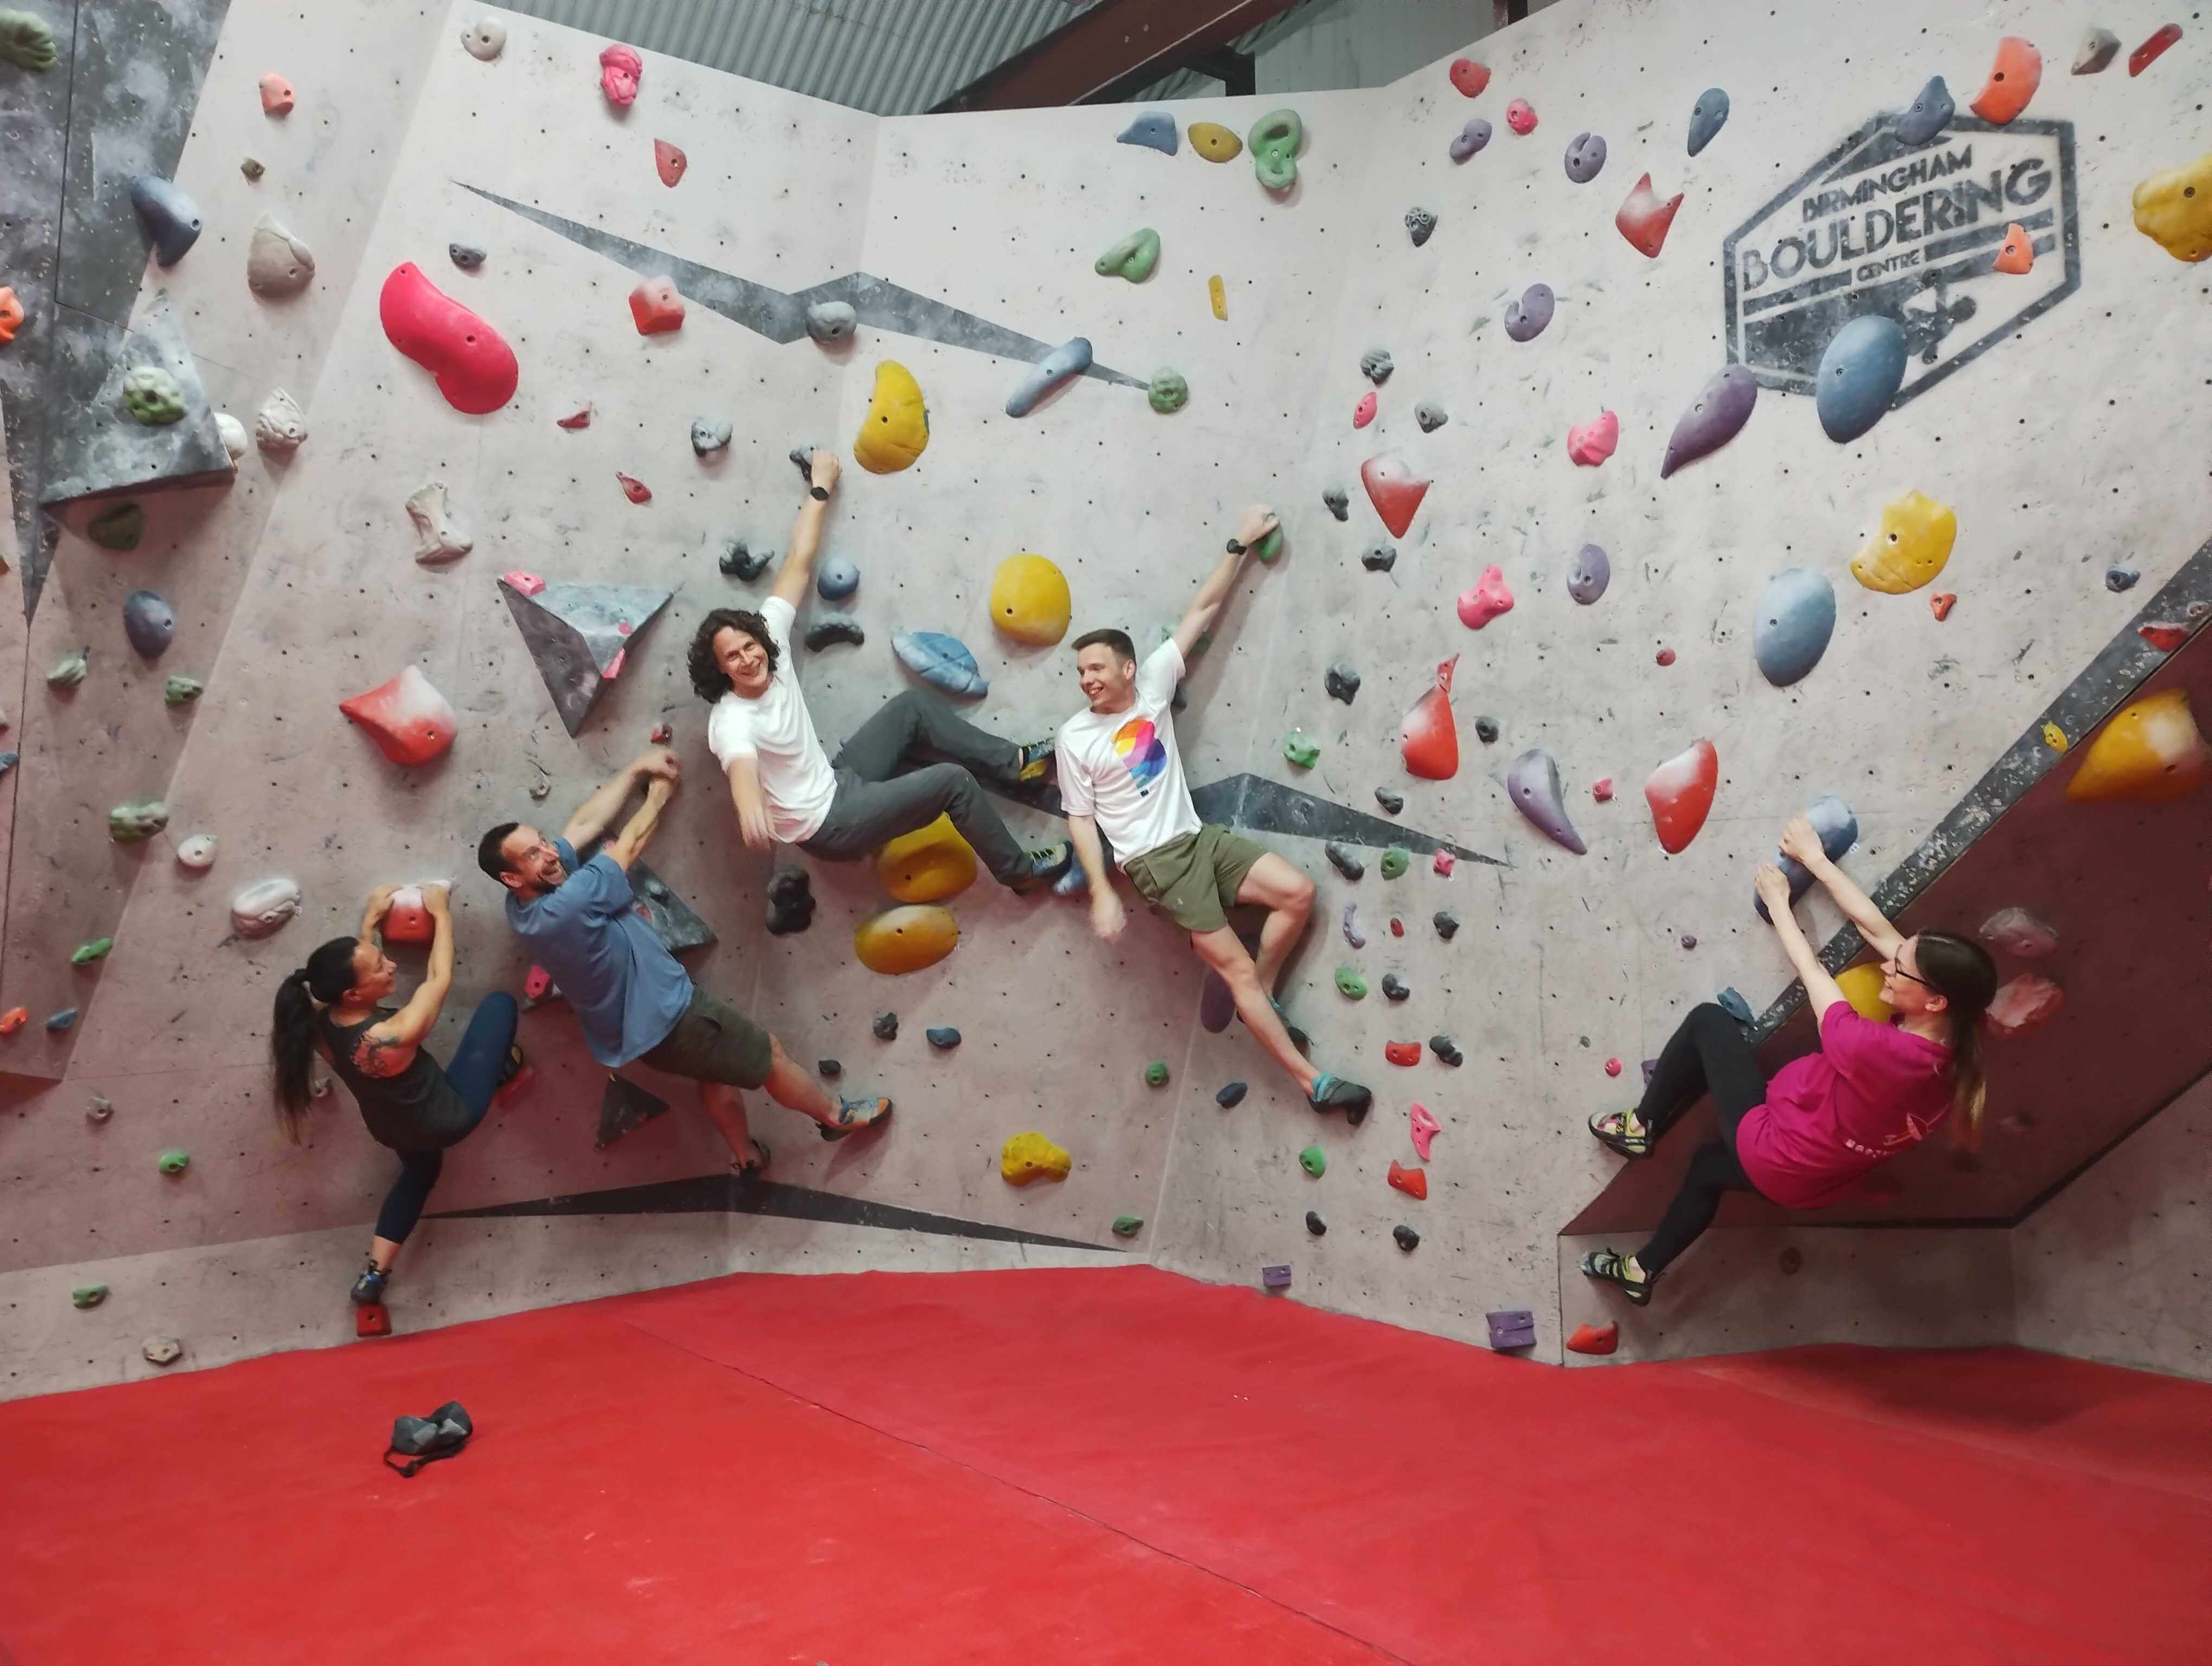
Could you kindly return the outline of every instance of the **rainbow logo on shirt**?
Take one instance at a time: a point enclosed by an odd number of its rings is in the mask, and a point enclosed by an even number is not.
[[[1125,724],[1115,735],[1113,744],[1117,755],[1127,767],[1141,795],[1147,792],[1151,784],[1163,773],[1166,762],[1165,748],[1158,739],[1153,722],[1139,716]]]

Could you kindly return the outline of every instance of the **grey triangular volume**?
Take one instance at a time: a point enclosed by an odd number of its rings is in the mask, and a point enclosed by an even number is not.
[[[664,946],[673,954],[711,945],[718,939],[712,927],[641,860],[631,864],[628,874],[633,896]]]
[[[73,502],[137,492],[228,481],[235,476],[196,365],[163,293],[156,296],[137,324],[123,334],[97,391],[86,402],[63,400],[47,412],[46,460],[39,499],[49,510]],[[131,417],[122,403],[121,386],[130,371],[156,365],[173,376],[182,392],[185,414],[175,423],[150,425]],[[55,337],[58,356],[98,350],[98,332]],[[70,380],[64,366],[54,366],[56,385],[66,386]]]
[[[595,1147],[603,1150],[647,1121],[662,1115],[669,1109],[667,1103],[647,1090],[616,1074],[609,1074],[604,1092]]]
[[[537,580],[532,575],[509,573],[500,579],[501,592],[568,733],[576,735],[625,650],[672,597],[669,591],[645,587],[586,584]],[[518,578],[539,585],[533,592]]]

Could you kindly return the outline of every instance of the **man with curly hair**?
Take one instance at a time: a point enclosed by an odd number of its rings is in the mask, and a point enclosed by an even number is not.
[[[811,459],[808,497],[798,514],[787,556],[773,592],[757,611],[717,608],[700,623],[690,648],[689,669],[695,692],[712,705],[708,745],[726,774],[745,846],[764,854],[779,840],[828,860],[854,860],[946,814],[996,879],[1018,893],[1030,891],[1065,872],[1073,853],[1065,842],[1034,853],[1024,848],[993,806],[978,776],[1012,785],[1041,781],[1052,762],[1051,739],[1017,745],[969,724],[927,690],[908,690],[892,699],[851,737],[832,763],[817,738],[790,661],[792,626],[812,577],[829,499],[841,471],[834,453],[820,449]]]

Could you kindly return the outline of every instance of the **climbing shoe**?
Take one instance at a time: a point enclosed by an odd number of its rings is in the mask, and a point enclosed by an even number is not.
[[[1054,767],[1055,740],[1050,737],[1018,746],[1015,781],[1024,783],[1040,781]]]
[[[841,1101],[837,1122],[817,1124],[821,1137],[828,1141],[842,1140],[853,1132],[872,1125],[888,1116],[894,1108],[889,1097],[864,1097]]]
[[[352,1287],[349,1298],[354,1305],[362,1307],[382,1304],[389,1274],[388,1271],[379,1271],[372,1263],[365,1268]]]
[[[511,1044],[497,1079],[501,1086],[509,1083],[520,1073],[526,1064],[526,1057],[520,1043]]]
[[[1325,1073],[1318,1077],[1308,1100],[1314,1109],[1323,1113],[1341,1109],[1346,1112],[1347,1122],[1355,1128],[1364,1122],[1371,1104],[1371,1094],[1366,1087],[1355,1082]]]
[[[1634,1278],[1628,1274],[1626,1260],[1609,1249],[1586,1253],[1580,1262],[1580,1270],[1586,1277],[1616,1286],[1632,1304],[1641,1306],[1648,1304],[1651,1299],[1650,1278]]]
[[[771,1152],[766,1142],[754,1137],[750,1142],[754,1149],[755,1158],[751,1162],[733,1155],[730,1167],[742,1179],[756,1177],[763,1174],[771,1160]]]
[[[1056,879],[1067,871],[1073,858],[1073,846],[1070,842],[1062,842],[1028,853],[1029,869],[1026,875],[1016,879],[1009,887],[1018,895],[1024,895]]]
[[[1652,1134],[1648,1125],[1638,1125],[1632,1133],[1631,1125],[1636,1120],[1632,1112],[1613,1111],[1592,1114],[1588,1125],[1594,1136],[1608,1147],[1623,1156],[1633,1159],[1648,1156],[1651,1149]]]

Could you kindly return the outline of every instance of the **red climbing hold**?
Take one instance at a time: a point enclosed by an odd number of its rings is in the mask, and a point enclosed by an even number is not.
[[[1421,1058],[1421,1044],[1417,1042],[1391,1042],[1386,1043],[1384,1050],[1387,1061],[1395,1065],[1407,1067],[1417,1065]]]
[[[1565,1344],[1568,1351],[1585,1355],[1601,1356],[1613,1354],[1617,1347],[1619,1327],[1617,1322],[1610,1322],[1601,1326],[1580,1323]]]
[[[543,966],[532,964],[526,974],[524,987],[525,998],[533,1002],[544,1000],[554,988],[550,975]]]
[[[1603,463],[1616,450],[1619,436],[1619,422],[1616,414],[1607,409],[1589,423],[1570,426],[1566,447],[1571,461],[1578,465],[1595,467]]]
[[[1428,1196],[1425,1170],[1419,1168],[1408,1168],[1394,1160],[1389,1164],[1388,1177],[1389,1185],[1413,1197],[1425,1201]]]
[[[672,724],[664,721],[653,726],[649,734],[649,744],[659,745],[666,745],[673,740]]]
[[[2154,622],[2139,626],[2136,632],[2146,642],[2162,652],[2170,653],[2180,648],[2187,641],[2188,632],[2185,626],[2172,623]]]
[[[1675,663],[1676,658],[1675,652],[1670,648],[1662,647],[1654,656],[1656,664],[1662,667],[1670,666]]]
[[[535,1077],[534,1067],[524,1064],[515,1074],[497,1089],[495,1095],[498,1103],[503,1106],[508,1105],[525,1097],[534,1084]]]
[[[1947,619],[1957,599],[1955,593],[1931,593],[1930,599],[1931,612],[1938,622]]]
[[[453,708],[418,668],[411,665],[380,686],[341,702],[340,710],[349,719],[367,731],[389,759],[404,766],[418,766],[430,762],[450,748],[458,729]]]
[[[1449,72],[1452,85],[1466,97],[1474,98],[1485,90],[1491,78],[1491,71],[1485,64],[1468,58],[1460,58],[1452,62]]]
[[[380,317],[385,332],[396,349],[434,374],[440,392],[455,409],[469,414],[487,414],[501,408],[513,397],[519,381],[519,365],[512,349],[486,320],[437,289],[412,262],[401,264],[388,275],[380,295]]]
[[[1534,131],[1538,124],[1538,118],[1533,107],[1526,100],[1516,100],[1510,103],[1505,112],[1508,126],[1517,135],[1525,136]]]
[[[1692,842],[1710,813],[1717,787],[1717,753],[1710,739],[1700,738],[1686,751],[1656,768],[1647,780],[1644,789],[1662,849],[1677,854]]]
[[[630,293],[629,304],[639,335],[653,335],[681,330],[684,318],[684,304],[672,279],[665,276],[643,281]]]
[[[368,1338],[388,1335],[391,1332],[391,1324],[387,1309],[381,1303],[371,1303],[356,1307],[356,1338]]]
[[[424,902],[421,885],[410,885],[400,888],[393,896],[381,925],[381,935],[386,944],[423,944],[434,940],[434,922]]]
[[[1609,1057],[1605,1062],[1605,1071],[1608,1077],[1617,1077],[1621,1073],[1622,1061],[1617,1057]]]
[[[688,166],[687,155],[679,148],[659,138],[653,141],[655,166],[663,184],[672,188],[680,182]]]
[[[629,501],[635,504],[642,504],[651,501],[653,496],[651,489],[640,480],[617,471],[617,478]]]
[[[2013,275],[2027,274],[2032,270],[2033,260],[2033,240],[2022,225],[2016,222],[2008,225],[2002,246],[1992,264],[1993,271]]]
[[[1394,916],[1389,921],[1390,933],[1395,937],[1401,937],[1405,934],[1402,919]]]
[[[2163,26],[2131,52],[2128,62],[2130,76],[2137,76],[2181,38],[2182,31],[2179,25],[2169,23]]]
[[[1361,466],[1361,477],[1376,512],[1394,537],[1405,537],[1431,483],[1428,480],[1415,478],[1410,466],[1395,453],[1382,453],[1364,461]]]
[[[1372,422],[1377,411],[1377,394],[1370,390],[1363,395],[1356,405],[1352,422],[1355,429],[1364,429]]]
[[[1480,629],[1498,617],[1512,609],[1515,602],[1498,567],[1493,564],[1486,569],[1474,587],[1459,596],[1456,610],[1461,622],[1470,629]]]
[[[1680,192],[1662,202],[1652,187],[1650,174],[1644,173],[1616,215],[1615,225],[1626,240],[1647,257],[1656,258],[1660,255],[1672,222],[1685,198]]]
[[[1613,787],[1611,777],[1601,778],[1593,783],[1592,791],[1594,800],[1599,803],[1610,802],[1613,796]]]
[[[4,1013],[0,1013],[0,1037],[11,1037],[24,1028],[29,1016],[27,1008],[20,1006],[8,1009]]]
[[[2001,38],[1989,79],[1970,106],[1977,116],[1996,126],[2005,126],[2024,112],[2039,88],[2042,69],[2041,55],[2033,44],[2021,37]]]
[[[592,421],[592,405],[588,400],[568,416],[556,418],[556,426],[568,431],[577,431],[588,428]]]
[[[1458,655],[1439,664],[1434,684],[1425,693],[1407,714],[1401,727],[1401,755],[1408,772],[1419,777],[1434,780],[1449,779],[1455,775],[1459,761],[1459,745],[1449,696]]]

